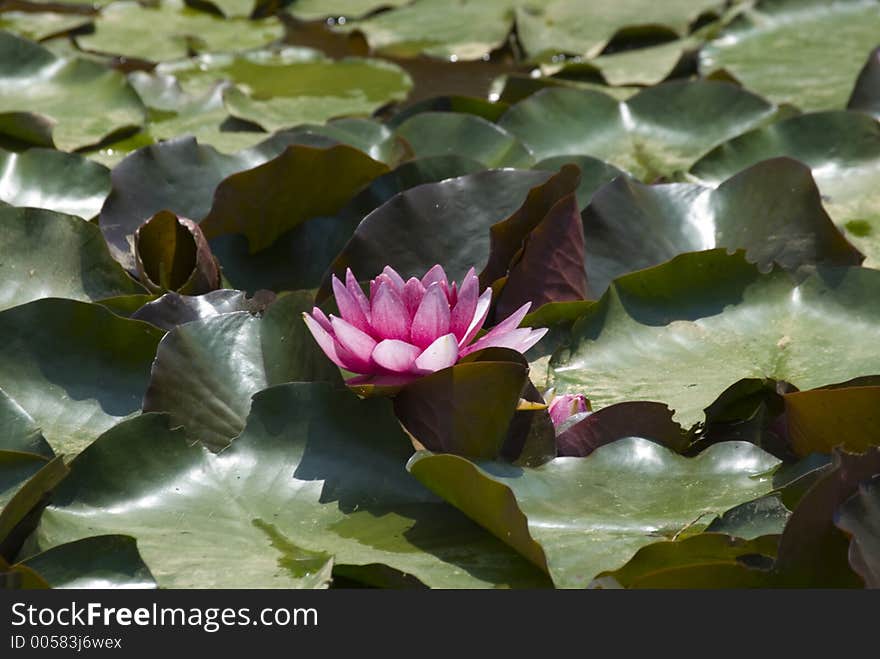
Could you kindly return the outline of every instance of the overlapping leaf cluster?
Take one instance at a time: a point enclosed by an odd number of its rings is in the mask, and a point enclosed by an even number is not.
[[[11,587],[626,587],[875,587],[880,585],[880,224],[880,63],[877,52],[880,3],[870,0],[531,2],[516,0],[407,1],[183,2],[50,4],[0,1],[0,582]],[[488,326],[531,301],[524,325],[552,330],[529,354],[489,348],[394,392],[347,388],[301,322],[314,305],[334,311],[330,277],[350,269],[365,281],[390,264],[407,278],[438,264],[458,280],[473,266],[494,295]],[[555,428],[546,410],[547,390],[588,395],[594,409]],[[433,82],[457,70],[483,73],[485,99],[458,93],[455,79],[437,95]]]

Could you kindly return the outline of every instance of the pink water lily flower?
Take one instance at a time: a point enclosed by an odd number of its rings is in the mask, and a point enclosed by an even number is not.
[[[548,407],[548,411],[552,422],[556,428],[573,415],[591,411],[589,403],[586,397],[581,394],[564,394],[559,396],[554,396]]]
[[[547,329],[518,328],[531,303],[525,304],[478,340],[473,341],[485,323],[493,292],[488,288],[480,294],[478,278],[471,267],[459,287],[450,283],[442,267],[436,264],[420,280],[414,277],[406,281],[389,265],[370,284],[370,298],[365,295],[350,269],[346,273],[345,285],[334,274],[331,284],[341,317],[327,316],[317,307],[303,318],[322,351],[338,366],[361,376],[348,383],[401,384],[421,376],[452,366],[461,358],[475,351],[490,347],[504,347],[524,352],[538,342]]]

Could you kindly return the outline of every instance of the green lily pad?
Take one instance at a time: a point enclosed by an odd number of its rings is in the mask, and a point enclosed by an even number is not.
[[[44,47],[0,30],[0,134],[33,144],[71,150],[95,144],[113,133],[139,126],[144,120],[144,106],[122,74],[100,64],[81,58],[59,58]]]
[[[48,149],[35,148],[19,153],[13,153],[0,149],[0,200],[14,206],[26,206],[46,209],[90,219],[97,215],[110,190],[110,174],[108,169],[81,156]]]
[[[552,0],[544,3],[519,3],[516,19],[518,36],[528,54],[533,58],[550,54],[564,53],[593,57],[599,54],[614,36],[623,31],[683,36],[687,34],[691,25],[703,14],[719,15],[725,4],[718,0],[667,0],[663,2],[640,0],[608,3],[601,0]]]
[[[768,587],[770,581],[766,572],[748,567],[744,559],[754,563],[757,557],[769,562],[776,552],[779,537],[769,536],[747,540],[719,533],[702,533],[679,541],[655,543],[640,549],[630,561],[620,569],[600,575],[592,585],[602,588],[672,588],[705,589],[761,587]]]
[[[73,464],[71,475],[43,516],[35,538],[40,549],[97,533],[123,533],[137,537],[140,552],[161,587],[286,587],[319,587],[327,582],[326,564],[361,566],[381,564],[413,576],[426,585],[442,587],[543,586],[542,575],[485,532],[427,492],[403,470],[412,449],[385,400],[358,400],[353,394],[318,384],[292,384],[269,389],[256,396],[246,430],[223,452],[215,455],[200,447],[188,445],[180,431],[170,431],[165,417],[149,414],[127,422],[107,433]]]
[[[644,402],[624,402],[605,407],[589,414],[580,420],[572,420],[557,427],[556,443],[558,455],[562,457],[585,457],[601,446],[606,445],[627,437],[638,437],[654,441],[677,452],[681,452],[687,447],[688,437],[681,427],[672,420],[672,411],[666,406],[660,403]]]
[[[145,323],[121,318],[100,305],[61,299],[42,299],[0,312],[0,387],[22,407],[38,424],[48,442],[56,452],[72,455],[80,451],[99,435],[122,419],[140,410],[142,396],[147,387],[150,365],[163,332]]]
[[[501,463],[472,463],[458,456],[420,453],[411,459],[408,468],[416,478],[549,573],[557,587],[585,587],[597,574],[623,565],[637,550],[662,538],[673,538],[703,517],[716,514],[732,506],[768,492],[772,487],[769,476],[761,475],[778,463],[777,459],[748,443],[732,442],[714,445],[694,458],[684,458],[647,440],[630,437],[599,448],[586,458],[557,458],[537,468],[521,468]]]
[[[13,531],[44,501],[46,496],[61,482],[68,472],[62,457],[48,459],[39,455],[4,450],[0,450],[0,554],[14,554],[17,550],[17,546],[10,547],[9,542],[16,542]]]
[[[231,117],[223,101],[223,91],[230,83],[222,81],[203,91],[192,93],[184,91],[174,76],[157,72],[136,71],[129,74],[129,80],[148,108],[148,122],[144,129],[136,136],[125,141],[108,145],[102,151],[106,158],[124,152],[128,152],[154,142],[192,134],[201,145],[210,145],[225,153],[230,153],[253,146],[268,138],[268,134],[261,130],[227,130]]]
[[[75,217],[33,208],[0,207],[0,278],[4,283],[0,290],[0,310],[48,297],[66,298],[85,301],[93,301],[111,297],[143,293],[144,289],[128,275],[112,258],[97,226]]]
[[[704,183],[715,184],[742,169],[767,158],[786,156],[801,160],[811,168],[829,214],[857,247],[867,255],[866,266],[875,267],[880,265],[880,123],[859,113],[839,111],[809,114],[788,119],[748,133],[714,149],[692,167],[691,173]]]
[[[158,293],[173,291],[191,295],[207,293],[220,287],[220,268],[199,226],[191,220],[178,217],[169,211],[162,211],[143,224],[135,233],[135,250],[137,271],[141,281],[151,292]]]
[[[691,184],[645,185],[623,176],[598,191],[583,214],[584,232],[587,237],[586,265],[590,290],[596,297],[605,291],[611,280],[623,274],[659,264],[681,253],[721,247],[746,250],[747,258],[765,268],[776,263],[792,272],[814,264],[836,265],[859,265],[864,258],[840,233],[823,208],[819,192],[808,168],[795,160],[780,158],[761,162],[732,177],[713,189]]]
[[[521,0],[458,0],[452,9],[447,0],[416,0],[407,5],[357,21],[348,21],[340,28],[346,31],[357,30],[365,35],[371,48],[383,54],[401,57],[414,57],[421,54],[454,61],[482,59],[506,41],[514,23],[514,9]]]
[[[19,563],[37,572],[51,588],[60,589],[156,589],[157,584],[138,552],[135,538],[121,535],[107,535],[91,537],[60,545],[26,559]]]
[[[548,88],[557,88],[576,89],[599,92],[621,101],[627,100],[640,91],[640,87],[631,86],[611,87],[595,79],[597,75],[593,67],[590,79],[585,81],[577,77],[573,79],[565,78],[554,75],[537,77],[522,73],[510,73],[500,77],[493,84],[493,91],[491,97],[508,106],[518,102],[538,92]]]
[[[776,492],[732,508],[716,519],[706,528],[707,532],[725,534],[750,540],[769,535],[778,535],[782,533],[791,513],[783,503],[781,495]]]
[[[125,0],[106,6],[96,18],[94,34],[76,37],[77,44],[83,49],[149,61],[166,61],[188,57],[192,52],[220,51],[237,52],[257,48],[280,39],[284,33],[283,25],[277,17],[254,21],[239,19],[224,19],[186,6],[182,0],[162,0],[154,6],[145,6],[133,1]]]
[[[757,96],[727,83],[708,81],[673,81],[646,89],[625,101],[620,101],[600,92],[559,87],[542,90],[513,105],[499,120],[499,125],[523,142],[539,160],[559,155],[590,155],[625,170],[644,180],[665,176],[687,168],[716,145],[769,121],[774,117],[775,108]]]
[[[472,266],[479,271],[488,262],[490,242],[489,227],[511,216],[524,202],[531,188],[545,183],[551,176],[550,172],[521,170],[491,170],[434,183],[424,184],[400,193],[365,217],[331,268],[334,273],[343,275],[347,266],[360,278],[367,279],[382,271],[383,267],[390,264],[404,277],[421,276],[435,264],[441,263],[450,278],[460,280]],[[329,292],[329,276],[325,281],[319,299]]]
[[[396,133],[408,142],[416,156],[458,155],[482,162],[487,168],[511,167],[516,168],[529,168],[534,162],[533,157],[521,142],[499,126],[482,118],[464,113],[442,112],[423,112],[408,119],[397,128]]]
[[[387,166],[372,159],[364,153],[346,145],[339,145],[326,149],[317,149],[307,146],[291,145],[273,160],[244,172],[233,174],[218,185],[210,212],[198,225],[209,240],[222,235],[240,233],[247,237],[251,255],[270,246],[279,236],[312,217],[327,216],[336,213],[358,192],[374,179],[388,171]],[[274,185],[278,179],[288,182],[283,186]]]
[[[587,156],[572,155],[552,157],[542,160],[534,165],[533,169],[541,169],[549,171],[557,171],[567,164],[577,165],[581,173],[580,181],[576,193],[578,208],[582,210],[588,206],[594,193],[625,172],[601,160]]]
[[[457,454],[478,459],[495,459],[500,455],[510,425],[527,380],[527,369],[521,364],[513,362],[482,362],[458,364],[421,378],[403,388],[394,398],[395,414],[409,433],[423,446],[431,451]]]
[[[867,588],[880,588],[880,476],[875,475],[870,481],[860,485],[857,492],[850,497],[840,508],[835,518],[835,524],[851,536],[849,556],[851,567],[862,577]]]
[[[851,548],[848,537],[835,524],[835,516],[842,505],[854,495],[858,494],[860,485],[880,473],[880,448],[874,447],[861,454],[851,454],[837,449],[833,450],[831,467],[818,477],[797,505],[781,537],[777,561],[773,568],[776,584],[785,587],[835,587],[862,588],[864,584],[858,560],[854,566],[850,560],[854,556],[847,551]]]
[[[351,146],[365,153],[375,160],[392,166],[401,160],[413,157],[413,155],[387,125],[378,121],[361,117],[344,117],[321,124],[302,124],[285,132],[332,140],[337,143]],[[304,139],[303,144],[309,144]]]
[[[199,0],[191,3],[193,7],[200,8],[206,6],[215,10],[227,18],[247,18],[254,14],[259,10],[265,7],[277,7],[277,0]]]
[[[234,83],[224,90],[223,97],[228,112],[234,116],[254,123],[269,131],[311,122],[323,122],[331,118],[344,115],[367,115],[387,103],[404,99],[412,85],[410,78],[399,66],[381,60],[358,58],[333,60],[314,50],[288,47],[278,50],[255,51],[238,55],[212,54],[162,65],[157,71],[175,76],[185,91],[191,94],[204,94],[214,87],[219,78]]]
[[[877,47],[869,56],[856,81],[855,86],[847,104],[848,109],[869,113],[880,120],[880,47]]]
[[[213,317],[223,314],[245,311],[255,314],[264,312],[275,299],[275,295],[267,291],[261,291],[259,295],[248,297],[244,291],[221,289],[197,296],[182,295],[173,292],[167,293],[137,309],[131,317],[137,320],[142,320],[167,331],[186,323]]]
[[[231,284],[248,291],[255,291],[259,289],[282,290],[313,289],[320,285],[330,265],[349,240],[363,217],[402,190],[481,170],[482,166],[477,162],[455,156],[441,156],[410,161],[375,179],[335,215],[309,219],[278,237],[271,246],[255,254],[250,254],[247,238],[242,233],[219,236],[211,241],[212,249],[223,265],[224,276]]]
[[[880,337],[880,271],[861,268],[828,268],[796,285],[784,271],[761,274],[757,267],[747,262],[742,251],[728,256],[723,249],[682,255],[663,265],[619,278],[573,327],[572,345],[556,354],[550,364],[550,380],[560,393],[586,391],[596,408],[624,401],[644,400],[664,402],[675,410],[675,419],[686,428],[704,420],[704,411],[730,384],[746,378],[767,378],[790,383],[803,390],[880,372],[880,356],[872,347]]]
[[[800,457],[816,453],[830,453],[835,446],[841,446],[850,452],[862,452],[873,446],[880,446],[880,386],[857,386],[814,390],[789,393],[784,396],[787,427],[792,449]]]
[[[0,389],[0,450],[12,451],[39,455],[47,459],[54,457],[54,453],[42,434],[34,419],[15,401]]]
[[[297,0],[290,9],[290,13],[301,20],[317,20],[327,17],[345,17],[346,19],[359,18],[378,10],[383,9],[404,6],[413,0]]]
[[[464,113],[482,118],[495,123],[510,106],[506,103],[485,98],[456,94],[454,95],[436,96],[415,102],[407,103],[405,107],[398,109],[393,116],[388,118],[386,124],[395,129],[412,117],[427,112],[456,113]]]
[[[5,30],[23,37],[37,41],[64,34],[83,27],[91,23],[92,17],[79,14],[72,14],[48,12],[37,12],[3,11],[0,6],[0,30]]]
[[[319,380],[341,384],[339,371],[318,348],[302,320],[302,313],[312,310],[313,299],[308,293],[292,293],[282,297],[271,306],[261,320],[245,312],[228,313],[184,324],[171,331],[161,343],[152,368],[150,384],[144,399],[144,411],[168,412],[174,424],[184,426],[189,436],[214,450],[222,449],[243,430],[253,394],[268,387],[286,382]]]
[[[231,174],[257,166],[277,156],[287,146],[288,140],[271,138],[252,149],[243,150],[232,155],[222,154],[212,147],[199,145],[192,137],[185,137],[142,148],[130,155],[114,169],[111,176],[112,188],[99,216],[99,224],[114,257],[126,268],[133,271],[135,266],[133,251],[134,233],[141,224],[158,212],[168,210],[182,217],[200,221],[211,209],[215,191],[220,182]]]
[[[750,89],[779,104],[788,103],[807,111],[839,109],[845,106],[854,81],[868,53],[877,45],[877,36],[880,31],[880,4],[873,0],[838,0],[830,3],[824,0],[759,0],[752,8],[748,8],[715,39],[700,51],[700,69],[704,76],[721,69],[732,75]]]

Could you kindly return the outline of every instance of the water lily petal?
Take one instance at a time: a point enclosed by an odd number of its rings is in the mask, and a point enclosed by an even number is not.
[[[531,306],[531,302],[527,302],[523,305],[504,320],[491,329],[486,336],[487,337],[505,333],[517,328],[527,313]]]
[[[479,292],[479,281],[474,272],[472,267],[463,280],[461,288],[457,296],[457,301],[451,312],[450,325],[450,331],[455,335],[458,340],[462,339],[467,331],[476,309]]]
[[[358,303],[368,321],[371,319],[370,311],[370,303],[349,267],[346,271],[346,287],[349,292]]]
[[[403,299],[410,317],[414,316],[425,294],[426,290],[418,278],[412,277],[405,283],[404,290]]]
[[[361,373],[371,371],[372,365],[371,356],[377,342],[368,335],[342,319],[331,315],[330,319],[335,337],[340,347],[346,350],[349,354],[342,354],[343,359],[351,364],[350,370]]]
[[[372,327],[379,338],[388,339],[398,339],[406,342],[410,337],[410,316],[403,301],[391,282],[388,278],[381,282],[372,298],[371,306],[372,312]]]
[[[450,325],[450,310],[446,296],[439,283],[433,283],[427,290],[412,321],[411,332],[411,342],[421,348],[425,348],[432,344],[434,340],[448,333]]]
[[[401,295],[402,295],[405,284],[403,279],[397,271],[390,266],[385,266],[382,273],[386,276],[393,282],[395,290]]]
[[[431,284],[437,283],[441,283],[445,284],[445,287],[448,287],[448,278],[444,270],[441,265],[438,264],[434,266],[422,277],[421,282],[426,289],[430,287]]]
[[[477,301],[473,317],[464,335],[459,342],[460,347],[466,346],[476,335],[482,327],[488,314],[491,305],[492,297],[492,290],[488,287]]]
[[[393,339],[385,339],[377,344],[372,354],[373,359],[376,364],[389,371],[396,373],[404,373],[409,371],[416,359],[420,355],[421,351],[415,346],[404,341]]]
[[[334,294],[338,309],[343,319],[364,332],[370,333],[370,324],[367,319],[360,304],[338,278],[334,275],[331,281]]]
[[[557,426],[570,417],[575,414],[590,411],[589,405],[585,396],[581,394],[565,394],[553,397],[548,407],[548,412],[554,425]]]
[[[332,328],[330,321],[321,309],[317,307],[313,307],[312,316],[327,332],[331,334],[333,333]]]
[[[491,347],[500,347],[512,349],[522,353],[526,351],[541,339],[548,330],[545,328],[534,330],[530,328],[519,328],[504,333],[500,333],[493,335],[488,334],[461,351],[461,356],[463,357],[476,351]]]
[[[338,351],[338,345],[332,335],[324,328],[320,322],[307,313],[303,313],[303,318],[309,330],[322,350],[332,362],[341,368],[351,370],[348,363],[341,358]]]
[[[452,366],[458,360],[458,345],[457,340],[454,334],[450,333],[438,338],[429,345],[418,357],[415,361],[414,366],[417,371],[425,373],[434,372]]]

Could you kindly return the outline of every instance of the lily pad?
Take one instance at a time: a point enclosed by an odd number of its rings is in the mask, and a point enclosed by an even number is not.
[[[220,271],[219,266],[198,224],[186,218],[180,218],[166,210],[155,215],[135,232],[135,246],[136,264],[140,280],[151,292],[158,293],[173,291],[191,295],[210,292],[220,287]]]
[[[213,317],[223,314],[244,311],[252,313],[262,313],[275,299],[275,295],[267,291],[261,291],[259,295],[248,297],[245,292],[237,290],[222,289],[196,296],[182,295],[173,292],[164,294],[159,298],[140,307],[131,317],[137,320],[142,320],[167,331],[186,323]]]
[[[312,218],[279,236],[271,246],[255,254],[250,254],[247,238],[242,233],[219,236],[211,241],[212,249],[223,265],[224,276],[233,285],[248,291],[261,289],[282,290],[311,289],[320,286],[325,274],[333,261],[349,240],[363,217],[399,192],[424,183],[438,181],[483,169],[479,163],[454,156],[443,156],[410,161],[375,179],[335,215]]]
[[[450,453],[478,459],[496,459],[501,452],[510,425],[527,380],[527,370],[523,365],[513,362],[481,362],[456,365],[421,378],[405,387],[394,398],[395,413],[409,433],[423,446],[432,451]]]
[[[420,453],[411,459],[408,468],[415,477],[549,573],[557,587],[585,587],[598,573],[622,566],[639,549],[664,537],[672,539],[704,516],[716,514],[732,506],[768,492],[773,487],[766,472],[779,461],[751,444],[736,442],[717,444],[694,458],[684,458],[641,438],[627,438],[599,448],[586,458],[557,458],[537,468],[521,468],[501,463],[472,463],[458,456]]]
[[[0,450],[11,451],[34,454],[47,459],[54,457],[54,453],[46,441],[34,419],[15,401],[0,389]]]
[[[840,587],[859,588],[864,586],[858,562],[853,566],[848,559],[847,550],[850,544],[845,534],[835,526],[834,517],[838,510],[849,498],[858,493],[860,484],[867,481],[880,472],[880,448],[872,448],[861,454],[851,454],[837,449],[832,453],[832,466],[816,480],[797,505],[781,537],[777,561],[773,569],[777,585],[788,587]]]
[[[358,400],[353,394],[318,384],[292,384],[269,389],[256,396],[246,430],[224,452],[215,455],[198,446],[189,446],[180,431],[170,431],[165,417],[151,414],[126,422],[106,434],[73,464],[71,475],[44,514],[35,539],[40,549],[97,533],[123,533],[137,537],[139,550],[161,587],[260,587],[311,588],[327,585],[327,564],[363,566],[382,564],[414,576],[426,585],[444,587],[543,586],[541,574],[489,535],[423,489],[402,468],[412,449],[385,400]]]
[[[59,589],[154,589],[158,586],[138,552],[135,538],[121,535],[94,536],[60,545],[18,563],[36,571],[52,588]]]
[[[68,472],[61,457],[50,459],[40,455],[15,451],[0,450],[0,548],[6,551],[5,543],[12,532],[41,502],[48,493],[55,488]]]
[[[191,93],[183,90],[175,76],[161,73],[161,66],[154,72],[135,71],[129,74],[129,80],[148,108],[148,121],[144,129],[136,136],[106,146],[99,154],[101,158],[116,156],[123,152],[130,152],[147,144],[188,135],[195,137],[200,144],[213,146],[224,153],[230,153],[253,146],[270,137],[263,131],[248,125],[249,130],[229,130],[231,117],[223,102],[223,91],[230,83],[221,80],[203,91]],[[91,158],[98,157],[90,153]]]
[[[767,573],[747,566],[746,559],[753,563],[759,558],[767,562],[775,555],[779,537],[772,536],[749,540],[729,536],[722,533],[703,533],[675,542],[662,542],[642,547],[623,568],[598,576],[593,585],[602,588],[614,587],[659,589],[664,588],[710,589],[727,588],[767,587],[770,582]]]
[[[552,157],[542,160],[534,165],[534,169],[541,169],[549,171],[557,171],[567,164],[575,164],[580,170],[581,176],[576,194],[578,207],[581,211],[588,206],[594,193],[625,172],[601,160],[587,156],[580,156],[574,155]]]
[[[292,15],[302,20],[317,20],[327,17],[359,18],[381,9],[404,6],[413,0],[297,0],[290,9]]]
[[[723,249],[682,255],[663,265],[616,279],[601,299],[574,326],[571,346],[557,353],[551,362],[550,376],[559,393],[586,391],[597,409],[616,402],[645,400],[664,402],[675,410],[675,419],[687,429],[704,420],[704,411],[730,384],[745,378],[767,378],[788,382],[803,390],[880,372],[880,357],[872,347],[880,338],[880,271],[861,268],[824,268],[797,285],[781,270],[762,275],[740,252],[729,256]]]
[[[111,134],[140,126],[144,119],[144,108],[139,98],[122,74],[100,64],[81,58],[60,58],[42,46],[0,30],[0,134],[39,146],[55,146],[64,150],[71,150],[95,144]]]
[[[458,0],[452,8],[447,0],[416,0],[407,5],[357,21],[348,21],[340,28],[346,31],[357,30],[365,35],[371,48],[383,54],[400,57],[414,57],[421,54],[453,61],[481,59],[504,44],[514,24],[514,8],[523,0]]]
[[[239,233],[247,237],[251,254],[270,246],[279,236],[312,217],[327,216],[339,211],[351,198],[371,181],[389,170],[387,166],[373,160],[364,153],[343,144],[322,150],[293,144],[271,161],[244,172],[233,174],[218,185],[211,209],[199,226],[209,240],[222,235]],[[280,179],[288,182],[280,187],[274,183]]]
[[[602,92],[558,87],[542,90],[513,105],[499,120],[499,125],[518,138],[532,151],[538,160],[560,155],[590,155],[627,171],[644,180],[669,175],[678,170],[685,170],[716,145],[770,121],[776,109],[758,96],[727,83],[711,81],[672,81],[646,89],[625,101],[618,101]]]
[[[219,51],[236,52],[257,48],[280,39],[284,33],[283,25],[277,17],[254,21],[239,19],[225,19],[189,7],[181,0],[162,0],[154,6],[146,6],[130,0],[123,0],[106,6],[96,18],[94,33],[77,37],[76,42],[82,49],[150,61],[166,61],[188,57],[193,52]]]
[[[101,211],[99,223],[113,255],[124,267],[133,271],[135,267],[133,251],[134,233],[141,224],[158,212],[168,210],[180,216],[201,220],[211,209],[216,188],[228,175],[257,166],[278,155],[287,145],[287,140],[270,138],[257,147],[230,155],[222,154],[212,147],[199,145],[192,137],[184,137],[142,148],[131,154],[113,170],[111,175],[112,189]]]
[[[143,288],[126,274],[124,270],[114,261],[97,227],[76,217],[34,208],[0,207],[0,278],[3,282],[0,292],[0,310],[43,298],[52,297],[89,301],[144,292]]]
[[[845,106],[854,81],[869,51],[877,46],[877,36],[880,31],[880,5],[874,0],[760,0],[748,8],[700,52],[700,69],[703,76],[722,69],[733,76],[748,88],[779,104],[788,103],[807,111],[839,109]]]
[[[72,455],[80,451],[99,435],[122,419],[139,411],[143,394],[147,387],[150,365],[163,332],[145,323],[121,318],[100,305],[61,299],[43,299],[0,312],[0,388],[16,401],[38,424],[48,442],[56,452]]]
[[[880,264],[880,124],[870,117],[854,112],[837,111],[809,114],[792,118],[753,131],[719,146],[695,164],[690,172],[700,180],[713,185],[742,169],[767,158],[786,156],[800,160],[811,168],[829,214],[857,247],[867,255],[866,266],[875,267]]]
[[[667,0],[663,2],[648,0],[631,0],[610,3],[602,0],[552,0],[544,3],[520,2],[516,19],[518,36],[528,54],[533,58],[560,53],[593,57],[599,54],[614,36],[622,32],[654,33],[659,36],[682,36],[687,34],[691,25],[703,14],[720,15],[725,5],[719,0]]]
[[[338,369],[320,352],[302,320],[302,313],[313,309],[312,297],[305,293],[293,293],[282,297],[272,305],[261,320],[245,312],[228,313],[187,323],[171,331],[160,344],[152,370],[149,388],[144,398],[144,411],[168,411],[174,424],[184,426],[190,437],[215,450],[223,448],[243,430],[253,394],[270,386],[286,382],[319,380],[342,384]]]
[[[847,104],[848,109],[869,113],[880,120],[880,47],[877,47],[869,56],[856,81],[855,86]]]
[[[776,263],[793,272],[815,264],[838,265],[859,265],[864,258],[840,233],[824,210],[819,192],[808,168],[795,160],[780,158],[759,163],[721,183],[715,190],[692,184],[645,185],[624,176],[597,191],[583,214],[584,232],[587,237],[586,268],[591,292],[598,297],[617,276],[661,263],[681,253],[721,247],[746,249],[747,258],[765,268]]]
[[[739,505],[727,511],[721,516],[716,519],[706,528],[706,532],[715,533],[720,533],[750,540],[769,535],[778,535],[782,533],[791,513],[784,504],[780,493],[774,493]]]
[[[488,168],[512,167],[529,168],[534,162],[533,157],[521,142],[501,127],[482,118],[470,114],[449,112],[424,112],[415,115],[401,124],[396,131],[397,135],[407,140],[416,156],[461,155],[481,162]]]
[[[4,30],[32,40],[39,41],[64,34],[83,27],[91,23],[92,17],[80,14],[45,12],[3,11],[3,7],[0,7],[0,30]]]
[[[850,563],[854,570],[859,573],[868,588],[880,588],[880,476],[874,476],[871,480],[860,485],[857,492],[841,506],[835,518],[835,524],[851,536],[849,555]]]
[[[158,73],[174,75],[188,94],[204,94],[214,87],[219,78],[233,83],[224,89],[223,98],[227,111],[234,116],[254,123],[270,131],[310,122],[323,122],[331,118],[346,115],[367,115],[389,102],[404,100],[413,83],[404,70],[392,63],[374,59],[352,58],[333,60],[314,50],[288,47],[284,49],[256,51],[236,55],[226,54],[211,54],[161,65]]]
[[[81,156],[48,149],[35,148],[19,153],[13,153],[0,149],[0,199],[13,206],[26,206],[46,209],[90,219],[97,215],[110,190],[110,173],[108,169]]]
[[[552,176],[550,172],[518,170],[490,170],[443,181],[416,186],[397,195],[365,217],[344,249],[331,267],[332,272],[343,275],[347,266],[359,277],[367,278],[382,271],[383,267],[390,264],[404,277],[420,275],[440,262],[451,279],[461,279],[471,266],[480,271],[489,259],[490,227],[514,213],[524,202],[531,188],[542,184]],[[322,294],[329,291],[329,276],[322,288]]]
[[[873,386],[820,389],[789,393],[784,396],[786,418],[791,445],[796,454],[801,457],[816,453],[830,453],[835,446],[841,446],[850,452],[862,452],[873,446],[880,446],[880,387]]]
[[[666,406],[660,403],[644,402],[624,402],[611,405],[590,414],[578,421],[559,427],[556,442],[558,454],[562,457],[585,457],[601,446],[606,445],[627,437],[641,437],[658,443],[679,453],[687,447],[688,439],[682,428],[672,420],[672,411]]]

